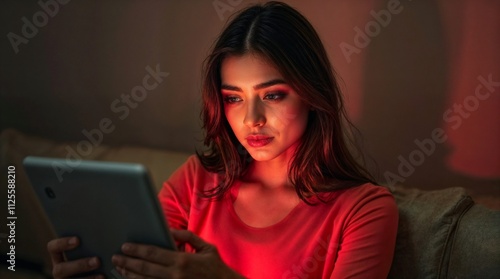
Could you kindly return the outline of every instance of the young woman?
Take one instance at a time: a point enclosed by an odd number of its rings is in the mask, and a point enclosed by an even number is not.
[[[180,245],[186,244],[186,252],[177,252],[135,243],[124,243],[121,255],[115,255],[112,260],[118,271],[128,278],[387,278],[392,260],[396,237],[398,214],[394,200],[388,190],[377,185],[370,175],[357,161],[350,151],[350,123],[347,119],[340,92],[324,48],[314,29],[303,16],[286,4],[270,2],[248,8],[239,13],[222,32],[205,64],[202,112],[208,152],[192,157],[172,175],[164,185],[159,197],[174,237]],[[48,246],[53,260],[55,277],[64,277],[95,269],[99,263],[95,258],[69,262],[63,261],[62,253],[77,246],[79,241],[74,238],[62,238],[51,241]]]

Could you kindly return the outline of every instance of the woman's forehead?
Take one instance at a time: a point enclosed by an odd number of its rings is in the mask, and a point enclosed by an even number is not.
[[[284,80],[282,75],[275,65],[271,63],[261,55],[250,53],[242,55],[232,55],[227,57],[222,61],[221,68],[221,79],[223,83],[261,83],[272,79],[273,80],[279,79]]]

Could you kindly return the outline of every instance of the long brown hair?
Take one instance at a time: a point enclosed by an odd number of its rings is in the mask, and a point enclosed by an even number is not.
[[[221,65],[224,58],[230,55],[243,55],[250,52],[258,54],[275,65],[287,82],[312,109],[309,115],[307,127],[290,165],[288,175],[299,197],[307,202],[308,197],[320,192],[330,192],[370,182],[375,184],[375,180],[353,155],[352,131],[357,131],[347,117],[342,98],[334,73],[326,52],[318,35],[306,18],[287,4],[273,1],[265,4],[252,6],[243,10],[232,19],[219,37],[204,64],[203,105],[201,114],[205,131],[205,145],[209,148],[208,152],[197,154],[203,166],[209,171],[218,173],[222,176],[221,183],[205,193],[207,197],[222,197],[236,179],[243,175],[251,159],[248,153],[238,141],[225,117],[221,92]]]

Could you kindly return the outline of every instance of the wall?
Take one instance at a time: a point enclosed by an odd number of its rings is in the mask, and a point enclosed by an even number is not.
[[[102,142],[112,144],[134,144],[192,152],[201,146],[202,135],[199,118],[201,62],[231,13],[254,2],[241,0],[199,1],[68,1],[64,5],[54,0],[30,1],[9,1],[2,2],[0,31],[4,36],[0,43],[1,52],[0,85],[0,129],[13,127],[30,134],[66,141],[86,139],[86,134],[96,135],[96,129],[104,130]],[[316,27],[341,78],[349,112],[363,134],[367,151],[377,162],[382,183],[400,182],[424,188],[438,188],[451,185],[500,190],[499,104],[500,58],[497,50],[500,44],[500,1],[413,1],[409,0],[335,1],[295,1],[286,2],[300,10]],[[162,74],[147,82],[149,90],[140,88],[145,77],[158,67]],[[138,101],[126,101],[133,93],[137,95]],[[478,92],[477,86],[490,82]]]

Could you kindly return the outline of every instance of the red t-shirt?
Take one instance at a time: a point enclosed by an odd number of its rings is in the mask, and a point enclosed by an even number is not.
[[[247,278],[259,279],[272,278],[386,278],[392,262],[395,245],[398,217],[398,211],[393,197],[386,188],[367,184],[335,192],[331,196],[331,202],[310,206],[302,201],[283,219],[276,224],[263,228],[250,227],[242,221],[235,212],[233,204],[238,192],[239,182],[235,183],[224,199],[218,201],[208,200],[197,195],[202,190],[211,188],[219,183],[218,175],[206,171],[194,155],[165,182],[159,194],[159,198],[168,223],[172,228],[189,230],[217,247],[221,257],[226,264]]]

